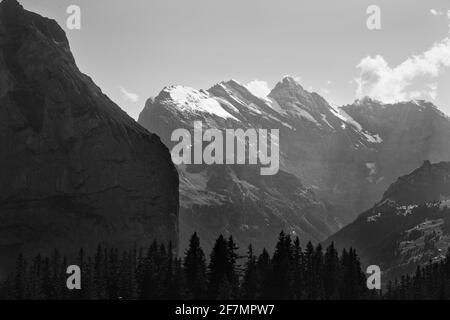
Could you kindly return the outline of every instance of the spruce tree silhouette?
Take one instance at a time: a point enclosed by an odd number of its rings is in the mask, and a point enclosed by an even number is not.
[[[186,281],[186,294],[188,299],[199,299],[206,298],[207,282],[207,278],[206,274],[207,270],[205,254],[201,248],[200,244],[200,240],[197,234],[198,233],[194,233],[189,242],[189,247],[186,252],[183,264],[184,268],[184,272]]]

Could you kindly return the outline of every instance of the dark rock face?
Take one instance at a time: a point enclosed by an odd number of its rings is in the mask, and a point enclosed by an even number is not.
[[[56,22],[25,10],[14,0],[5,0],[0,5],[0,166],[1,170],[0,189],[0,259],[3,263],[20,252],[29,253],[45,252],[56,247],[64,250],[89,249],[101,242],[118,246],[145,245],[154,240],[178,242],[178,176],[167,149],[156,135],[151,134],[135,122],[101,92],[91,79],[78,70],[63,31]]]
[[[381,201],[372,208],[361,215],[352,223],[341,230],[326,241],[326,245],[333,241],[339,248],[350,247],[356,248],[365,264],[375,264],[380,265],[385,273],[385,280],[410,272],[414,271],[417,265],[439,260],[444,257],[450,244],[450,162],[444,162],[432,164],[427,160],[422,166],[411,173],[400,178],[388,188]]]
[[[433,164],[429,161],[425,161],[421,167],[410,174],[400,178],[393,184],[392,184],[384,194],[383,199],[389,199],[401,205],[414,205],[432,202],[440,200],[444,198],[450,197],[450,163],[448,162]]]

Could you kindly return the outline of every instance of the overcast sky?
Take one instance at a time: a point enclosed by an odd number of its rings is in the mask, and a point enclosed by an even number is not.
[[[132,116],[136,118],[148,97],[156,95],[166,85],[184,85],[204,90],[223,80],[235,79],[245,84],[252,82],[252,89],[263,93],[266,87],[271,87],[286,74],[298,77],[305,89],[316,91],[335,104],[348,104],[361,95],[368,95],[387,101],[417,98],[430,100],[450,115],[450,20],[448,16],[450,0],[341,0],[221,0],[19,0],[25,8],[57,20],[67,33],[75,58],[81,70],[92,77],[102,90]],[[369,31],[366,26],[368,5],[378,5],[381,9],[381,30]],[[73,4],[81,7],[81,30],[67,30],[67,7]]]

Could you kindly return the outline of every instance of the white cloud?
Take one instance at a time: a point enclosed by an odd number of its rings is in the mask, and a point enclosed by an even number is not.
[[[430,9],[430,13],[435,16],[439,16],[443,15],[443,12],[439,10],[434,9]]]
[[[357,99],[366,96],[388,103],[414,99],[436,99],[437,93],[437,79],[446,69],[450,67],[450,37],[447,37],[441,41],[436,43],[430,48],[421,54],[411,56],[406,59],[395,67],[391,67],[382,55],[378,55],[374,57],[368,56],[362,59],[357,66],[360,70],[360,76],[353,80],[357,83]],[[438,16],[446,15],[441,11],[432,8],[429,12],[433,15]],[[449,20],[449,35],[450,33],[450,9],[446,12]]]
[[[360,70],[360,75],[355,80],[357,84],[357,97],[360,98],[367,96],[388,103],[420,98],[431,98],[436,97],[436,78],[442,73],[444,69],[450,67],[450,37],[445,39],[433,45],[430,49],[419,55],[415,55],[408,58],[397,66],[393,68],[389,66],[385,59],[380,55],[373,57],[365,57],[357,66]]]
[[[246,85],[246,87],[251,93],[257,97],[264,99],[266,99],[271,90],[267,82],[265,81],[257,80],[253,80]]]
[[[429,91],[428,93],[431,99],[434,100],[436,99],[437,95],[437,84],[435,83],[433,83],[428,85]]]
[[[450,32],[450,10],[448,10],[447,15],[447,16],[449,20],[449,34]]]
[[[120,86],[119,87],[119,88],[123,96],[123,100],[126,101],[134,102],[135,103],[139,101],[139,97],[137,94],[127,91],[124,87]]]

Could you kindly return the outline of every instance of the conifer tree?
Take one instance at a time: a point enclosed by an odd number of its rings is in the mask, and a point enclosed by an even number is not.
[[[260,281],[258,273],[257,264],[257,260],[253,253],[253,249],[250,244],[248,248],[247,261],[245,265],[245,268],[242,286],[242,298],[249,300],[257,300],[259,293],[259,285]]]
[[[257,260],[257,271],[259,276],[259,280],[260,284],[259,283],[260,290],[259,299],[269,299],[271,295],[271,283],[270,279],[272,272],[272,268],[271,259],[269,254],[265,248],[264,248]]]
[[[231,293],[231,298],[234,299],[238,298],[239,294],[239,282],[238,259],[240,258],[238,253],[239,249],[232,236],[230,236],[227,242],[227,279],[230,287]]]
[[[300,300],[302,299],[304,290],[304,275],[303,258],[303,254],[302,249],[300,245],[300,240],[297,236],[293,244],[293,260],[292,265],[293,287],[293,299]]]
[[[338,253],[334,246],[332,242],[326,250],[324,257],[323,281],[324,289],[324,298],[328,300],[331,299],[338,299],[339,277],[340,270],[339,267],[339,260]]]
[[[284,300],[292,298],[292,273],[291,275],[292,267],[292,242],[290,236],[285,234],[284,232],[281,232],[278,240],[272,260],[272,273],[271,277],[272,287],[272,299],[279,299]]]
[[[206,271],[207,271],[206,263],[206,259],[203,251],[200,246],[200,240],[196,232],[190,240],[188,249],[185,254],[184,263],[183,263],[186,282],[186,294],[188,299],[201,299],[206,297],[207,283]]]
[[[315,284],[314,280],[315,276],[314,263],[314,247],[311,242],[308,242],[304,254],[304,272],[305,294],[305,299],[309,300],[316,299],[314,294],[315,290]]]
[[[314,276],[313,277],[315,285],[313,288],[314,288],[312,295],[313,299],[323,299],[324,297],[324,286],[323,281],[324,277],[323,272],[323,252],[321,244],[318,244],[315,249],[313,259],[313,272]]]
[[[216,241],[211,253],[208,274],[208,298],[215,299],[219,296],[219,286],[223,291],[223,287],[229,286],[229,280],[227,279],[230,268],[229,253],[228,243],[221,234]]]

